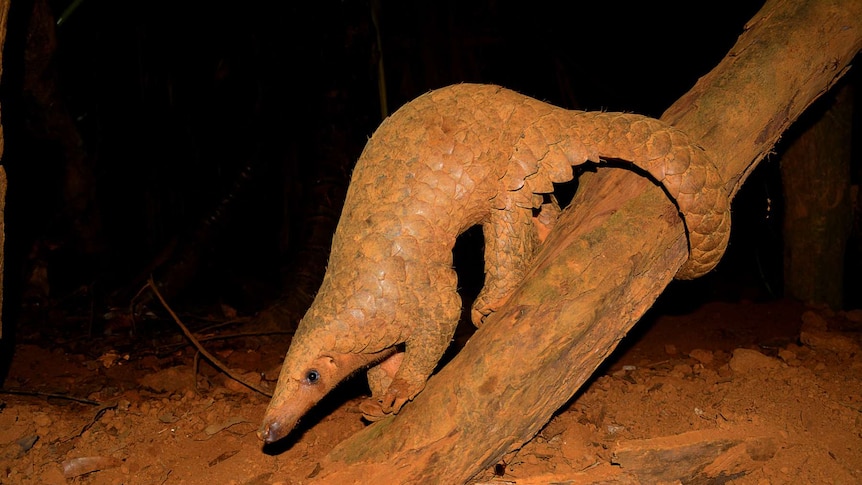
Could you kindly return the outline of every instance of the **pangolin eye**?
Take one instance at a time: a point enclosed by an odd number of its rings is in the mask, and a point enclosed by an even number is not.
[[[306,382],[310,384],[315,384],[319,381],[320,377],[319,371],[315,370],[309,370],[306,375]]]

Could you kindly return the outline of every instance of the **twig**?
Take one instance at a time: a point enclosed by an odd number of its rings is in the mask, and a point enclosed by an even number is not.
[[[231,339],[247,337],[255,337],[275,335],[293,335],[296,331],[282,331],[274,330],[272,331],[250,332],[244,332],[233,334],[218,335],[201,338],[200,341],[228,340]]]
[[[209,331],[236,323],[246,323],[252,319],[249,317],[239,317],[223,321],[215,321],[210,319],[202,318],[198,320],[210,323],[210,325],[200,329],[199,332],[205,332]]]
[[[195,392],[199,392],[198,385],[197,377],[199,369],[200,352],[195,352],[193,360],[193,367],[194,385]]]
[[[148,280],[148,285],[182,331],[200,353],[212,364],[232,379],[249,388],[260,393],[265,396],[271,397],[271,393],[251,383],[245,381],[237,375],[205,349],[182,322],[165,300],[158,290],[151,276]]]
[[[261,332],[247,332],[232,334],[219,335],[197,338],[200,343],[220,340],[227,340],[248,337],[258,337],[276,335],[293,335],[295,331],[265,331]],[[166,349],[170,349],[187,345],[186,343],[172,343],[170,344],[165,344],[157,347],[157,351],[165,351]]]
[[[110,409],[116,409],[118,405],[118,401],[106,404],[102,404],[97,410],[93,418],[86,424],[82,428],[78,433],[67,438],[61,441],[66,442],[81,436],[95,424],[99,421],[106,411]]]
[[[142,295],[147,288],[151,287],[155,288],[155,286],[152,282],[152,276],[150,276],[147,283],[139,289],[130,301],[129,306],[129,313],[131,320],[132,330],[133,334],[137,335],[135,306],[137,305],[138,300]]]
[[[46,393],[34,391],[30,391],[7,389],[0,389],[0,394],[5,394],[51,398],[67,400],[97,406],[102,405],[102,403],[86,399],[66,395],[51,393]]]

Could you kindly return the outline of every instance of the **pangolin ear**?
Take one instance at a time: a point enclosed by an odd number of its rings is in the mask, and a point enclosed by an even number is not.
[[[332,355],[328,355],[324,354],[319,357],[316,361],[319,367],[325,367],[329,368],[338,366],[337,360]]]

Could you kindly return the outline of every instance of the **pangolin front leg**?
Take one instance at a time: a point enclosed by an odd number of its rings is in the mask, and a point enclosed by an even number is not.
[[[371,391],[371,398],[363,400],[359,405],[365,419],[369,421],[376,421],[388,415],[382,411],[380,402],[391,384],[403,360],[405,352],[396,352],[396,353],[374,366],[368,369],[366,373],[368,385]]]
[[[397,353],[374,368],[367,373],[372,393],[371,398],[359,407],[370,421],[386,415],[397,413],[405,403],[412,399],[423,390],[428,379],[449,345],[460,317],[461,299],[456,290],[457,277],[450,265],[436,267],[430,273],[432,286],[430,290],[436,294],[435,304],[417,314],[417,321],[412,323],[414,331],[405,341],[403,353]]]

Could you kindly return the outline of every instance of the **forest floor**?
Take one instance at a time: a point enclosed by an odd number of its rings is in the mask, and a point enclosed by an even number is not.
[[[862,482],[862,311],[842,312],[808,308],[791,301],[708,303],[687,314],[662,315],[651,312],[581,392],[555,416],[534,439],[473,479],[472,483],[517,485],[559,483],[847,484]],[[96,338],[68,331],[86,325],[59,312],[47,312],[44,325],[19,332],[11,366],[0,396],[0,484],[228,484],[303,483],[316,474],[318,461],[336,444],[364,426],[357,406],[365,390],[360,378],[342,386],[299,424],[299,428],[277,445],[263,449],[255,434],[268,399],[231,380],[200,358],[172,322],[140,322],[134,341],[120,314]],[[238,326],[212,326],[201,319],[194,326],[196,335],[214,337],[203,344],[234,371],[259,384],[272,386],[290,335],[235,336]]]

